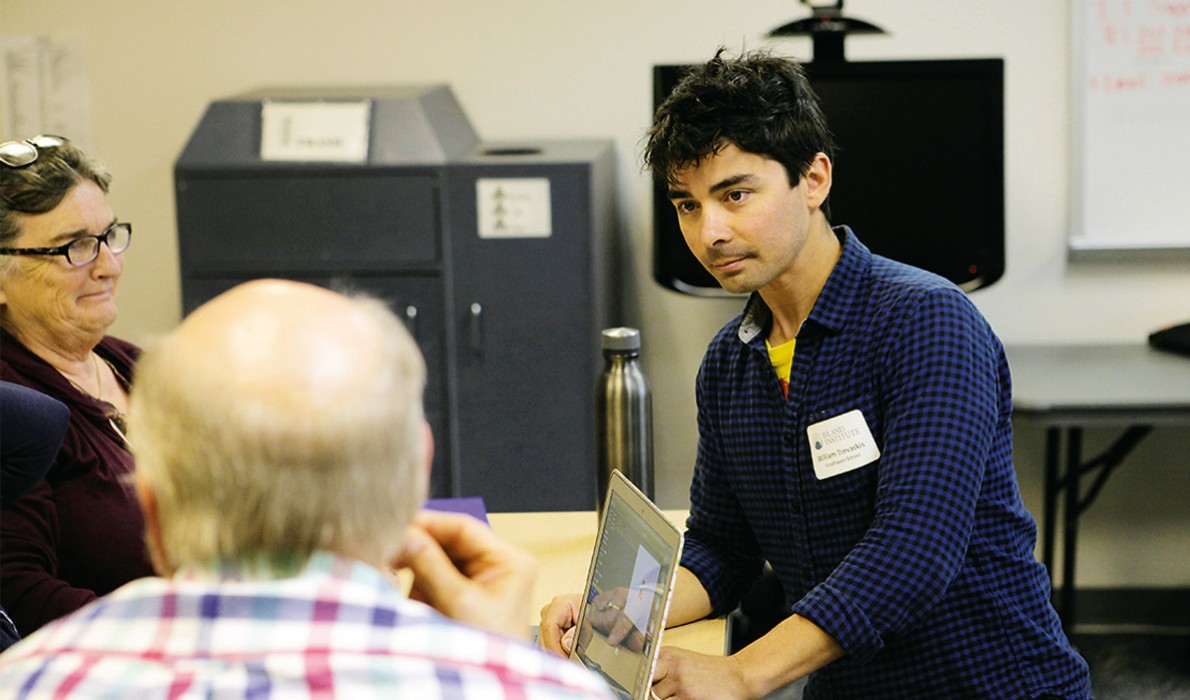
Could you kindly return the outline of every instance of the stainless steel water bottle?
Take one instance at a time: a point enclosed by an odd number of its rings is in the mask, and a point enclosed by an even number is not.
[[[602,513],[611,471],[617,468],[650,498],[654,498],[651,393],[639,361],[641,345],[640,333],[637,329],[620,327],[602,330],[602,349],[606,365],[597,380],[595,392],[598,482],[597,509]]]

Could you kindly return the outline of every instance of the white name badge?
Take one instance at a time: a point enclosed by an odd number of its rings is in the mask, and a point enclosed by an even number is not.
[[[861,411],[856,409],[808,426],[807,432],[815,474],[821,480],[836,476],[869,464],[879,458],[880,452]]]

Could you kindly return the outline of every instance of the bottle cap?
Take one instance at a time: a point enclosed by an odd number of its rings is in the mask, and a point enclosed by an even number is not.
[[[640,331],[634,328],[618,327],[602,330],[602,346],[603,350],[622,351],[639,351],[641,347]]]

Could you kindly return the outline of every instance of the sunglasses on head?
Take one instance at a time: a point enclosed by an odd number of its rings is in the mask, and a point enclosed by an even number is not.
[[[68,143],[67,138],[50,135],[39,135],[29,139],[21,140],[11,140],[0,144],[0,163],[11,168],[22,168],[36,162],[42,149],[62,147]]]

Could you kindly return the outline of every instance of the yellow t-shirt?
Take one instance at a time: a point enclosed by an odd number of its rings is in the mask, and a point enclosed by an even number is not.
[[[789,381],[796,342],[796,337],[786,342],[774,347],[766,340],[766,345],[772,366],[780,382],[784,395],[788,396]]]

